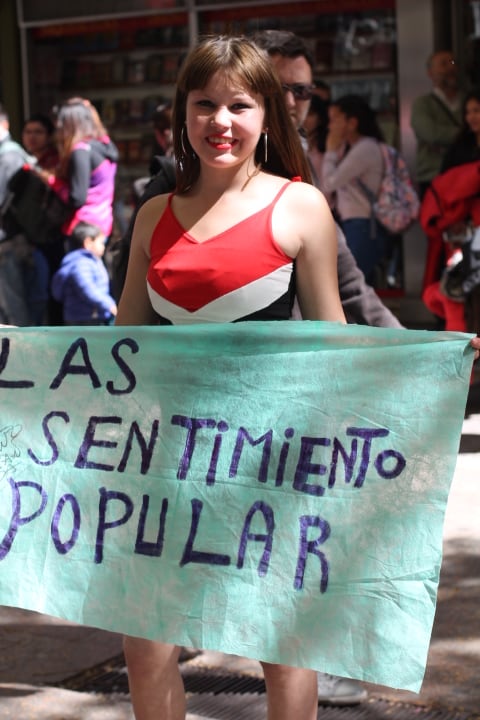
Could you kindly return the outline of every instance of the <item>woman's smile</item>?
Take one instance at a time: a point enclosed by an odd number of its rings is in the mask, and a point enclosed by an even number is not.
[[[216,148],[225,150],[233,148],[237,143],[238,141],[232,138],[223,136],[213,135],[215,136],[208,136],[207,141],[210,145]]]

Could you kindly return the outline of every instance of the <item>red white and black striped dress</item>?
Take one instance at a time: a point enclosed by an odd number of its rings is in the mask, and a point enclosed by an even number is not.
[[[183,228],[176,218],[171,207],[172,193],[164,211],[153,232],[151,242],[151,259],[147,275],[147,284],[150,300],[162,323],[179,324],[244,321],[249,320],[289,320],[294,292],[294,261],[282,251],[273,238],[271,221],[274,206],[290,182],[286,182],[269,205],[208,240],[199,242]]]

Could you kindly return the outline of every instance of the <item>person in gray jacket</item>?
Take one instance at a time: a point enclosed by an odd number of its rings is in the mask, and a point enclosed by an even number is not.
[[[12,139],[9,129],[9,116],[4,108],[0,103],[0,205],[1,213],[0,236],[0,242],[3,242],[15,236],[19,232],[19,228],[8,213],[6,205],[9,194],[8,184],[11,178],[25,163],[30,164],[34,163],[36,159],[31,156],[16,142]]]
[[[26,279],[30,268],[34,268],[34,259],[32,247],[21,231],[13,217],[8,211],[8,204],[10,197],[8,184],[13,175],[25,164],[35,164],[35,158],[29,156],[23,148],[16,142],[12,138],[9,131],[9,117],[4,107],[0,104],[0,322],[9,325],[27,326],[33,324],[28,302]]]

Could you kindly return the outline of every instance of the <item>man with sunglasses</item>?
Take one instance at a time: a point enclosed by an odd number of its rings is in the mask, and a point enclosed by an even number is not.
[[[311,98],[315,88],[313,81],[314,58],[304,40],[290,31],[276,30],[263,30],[253,35],[254,42],[269,54],[283,88],[285,100],[292,121],[300,132],[308,112]],[[343,308],[348,322],[358,324],[381,327],[402,327],[399,321],[381,301],[371,286],[366,283],[365,279],[348,247],[342,230],[337,225],[338,255],[337,266],[339,289]]]
[[[315,88],[313,81],[313,71],[314,59],[305,42],[299,37],[289,31],[265,30],[255,34],[253,38],[257,45],[267,51],[279,77],[291,119],[298,130],[302,128],[309,109],[311,98]],[[337,225],[338,252],[337,269],[340,295],[345,314],[348,322],[381,327],[402,327],[399,322],[380,300],[373,289],[367,283],[347,245],[342,230]],[[318,672],[318,693],[319,703],[342,706],[357,704],[367,699],[368,693],[358,681]]]

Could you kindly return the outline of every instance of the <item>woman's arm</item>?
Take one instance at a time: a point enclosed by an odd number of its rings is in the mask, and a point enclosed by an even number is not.
[[[91,169],[91,152],[85,148],[78,148],[73,150],[70,156],[68,167],[68,204],[75,209],[82,207],[86,202],[88,190],[90,185]]]
[[[302,232],[302,246],[296,258],[296,268],[297,296],[303,320],[322,320],[346,322],[339,294],[337,267],[337,241],[335,225],[329,208],[325,200],[325,208],[315,208]]]
[[[379,177],[381,173],[382,163],[381,152],[376,141],[364,138],[353,145],[347,153],[341,158],[337,155],[337,151],[329,151],[325,153],[322,168],[322,187],[328,192],[332,192],[361,176],[366,172],[373,170],[377,165]]]
[[[296,258],[296,274],[297,296],[302,317],[306,320],[321,320],[346,322],[339,295],[337,272],[337,246],[336,229],[333,217],[323,194],[314,187],[303,183],[292,183],[275,209],[273,219],[274,236],[287,254]]]

